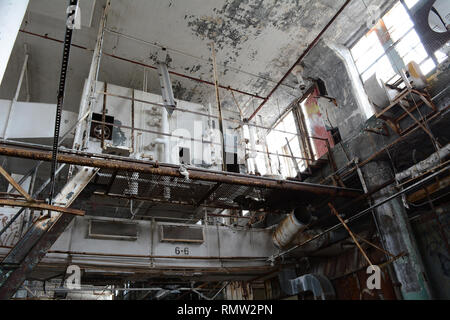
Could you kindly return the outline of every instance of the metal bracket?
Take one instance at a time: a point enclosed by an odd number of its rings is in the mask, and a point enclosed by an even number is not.
[[[163,99],[163,103],[166,107],[168,114],[171,115],[176,107],[176,104],[173,93],[172,85],[169,74],[166,61],[165,59],[163,60],[160,59],[157,63],[158,73],[160,81],[160,85]]]

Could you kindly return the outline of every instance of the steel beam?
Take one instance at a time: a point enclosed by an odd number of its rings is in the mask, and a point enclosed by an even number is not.
[[[225,172],[203,170],[196,168],[188,168],[189,178],[195,180],[238,185],[284,190],[298,191],[321,195],[344,197],[356,197],[362,194],[361,190],[350,189],[309,183],[284,180],[282,181],[268,178]],[[178,166],[165,165],[161,164],[157,166],[152,162],[117,160],[102,158],[101,154],[95,155],[81,156],[86,153],[80,152],[76,154],[60,151],[58,154],[57,162],[62,163],[105,169],[120,170],[153,174],[163,176],[178,177],[182,177],[179,170]],[[46,161],[51,161],[51,152],[29,149],[9,147],[0,144],[0,155]]]
[[[48,210],[63,213],[83,216],[85,212],[82,210],[72,209],[61,207],[50,205],[43,203],[31,202],[27,202],[18,200],[0,199],[0,205],[3,206],[21,207],[34,209],[39,210]]]
[[[12,178],[4,168],[0,166],[0,173],[13,187],[16,190],[28,201],[30,202],[33,201],[33,200],[29,194]]]
[[[49,249],[73,219],[74,215],[59,213],[49,212],[49,214],[37,220],[28,230],[2,261],[0,275],[0,300],[8,299],[12,297],[35,267],[45,255]],[[58,195],[54,201],[58,203],[65,203],[65,207],[69,207],[98,171],[99,169],[83,167],[78,172],[66,185]],[[11,269],[7,267],[14,267]]]

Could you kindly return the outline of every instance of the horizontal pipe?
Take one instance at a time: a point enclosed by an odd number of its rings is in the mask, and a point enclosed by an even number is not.
[[[90,252],[68,251],[53,250],[49,250],[48,253],[55,254],[83,255],[90,256],[114,257],[131,258],[138,258],[161,259],[165,259],[188,260],[247,260],[260,260],[264,261],[267,260],[267,257],[257,257],[241,256],[243,257],[235,256],[185,256],[181,255],[177,256],[155,255],[146,255],[124,254],[106,253]]]
[[[450,165],[426,177],[412,185],[377,203],[346,219],[347,224],[351,222],[360,218],[374,209],[383,204],[390,201],[395,198],[413,189],[434,178],[438,175],[450,169]],[[327,229],[321,233],[316,235],[300,244],[296,245],[293,247],[270,257],[269,260],[273,261],[278,258],[283,256],[304,245],[330,232],[340,228],[343,225],[340,223]]]
[[[283,181],[261,177],[256,177],[239,174],[230,175],[225,173],[203,170],[199,170],[195,168],[188,168],[189,176],[190,180],[199,180],[213,182],[220,182],[230,184],[283,190],[287,190],[307,192],[320,195],[324,195],[346,197],[355,197],[361,194],[360,191],[329,186],[301,182],[287,181]],[[164,176],[178,177],[183,178],[177,166],[168,166],[160,163],[156,168],[155,163],[134,162],[122,160],[111,160],[101,159],[102,155],[98,154],[88,157],[66,153],[62,149],[58,155],[57,161],[61,163],[106,169],[146,173]],[[36,160],[51,161],[51,153],[46,151],[9,147],[0,144],[0,155]]]
[[[104,124],[115,128],[119,128],[129,130],[134,130],[140,132],[153,134],[157,135],[161,135],[165,137],[168,137],[180,139],[188,141],[201,143],[204,144],[209,144],[222,146],[222,143],[215,142],[207,140],[199,139],[194,138],[181,135],[175,135],[170,133],[166,133],[159,131],[147,129],[137,128],[125,125],[113,123],[104,122],[96,120],[91,120],[92,123],[100,124]],[[292,158],[302,160],[314,161],[314,159],[307,158],[288,155],[282,154],[276,154],[272,152],[266,152],[254,149],[249,148],[245,148],[245,151],[247,151],[269,155],[278,155],[276,156],[292,159]],[[166,143],[163,138],[157,138],[153,141],[158,144],[164,144]],[[230,147],[235,147],[233,146],[227,146]]]
[[[281,79],[269,93],[262,102],[252,114],[249,118],[249,120],[255,117],[260,110],[267,102],[277,89],[281,86],[284,81],[291,73],[294,69],[303,59],[314,47],[318,42],[322,36],[342,12],[345,8],[352,0],[347,0],[332,18],[310,44],[296,61],[289,69]]]
[[[142,66],[147,68],[156,70],[157,67],[137,61],[104,52],[102,54],[116,59],[138,65]],[[198,82],[214,86],[214,83],[209,81],[197,78],[180,73],[173,71],[169,71],[170,74]],[[256,94],[253,94],[227,86],[219,85],[220,88],[228,90],[255,98],[263,100],[264,98]],[[38,37],[60,43],[64,43],[64,41],[44,35],[20,29],[19,31],[26,34]],[[95,50],[80,45],[72,44],[71,46],[81,49],[89,51],[93,51]]]
[[[110,96],[122,99],[141,103],[146,104],[165,109],[169,108],[174,111],[188,113],[210,118],[218,119],[219,117],[211,114],[180,108],[174,108],[163,104],[141,99],[133,98],[108,92],[103,92],[99,91],[98,94]],[[272,131],[300,137],[304,137],[321,141],[328,141],[328,139],[320,137],[307,135],[302,135],[297,132],[291,132],[274,128],[274,126],[268,127],[254,123],[244,122],[245,121],[229,118],[223,118],[223,120],[237,124],[240,126],[248,125],[247,126],[265,130],[267,130],[267,134]],[[101,123],[99,120],[95,122]]]
[[[38,210],[46,210],[59,212],[67,214],[77,215],[80,216],[84,216],[85,212],[81,210],[62,207],[50,205],[44,203],[24,201],[15,200],[1,199],[0,200],[0,206],[20,207],[33,209]]]

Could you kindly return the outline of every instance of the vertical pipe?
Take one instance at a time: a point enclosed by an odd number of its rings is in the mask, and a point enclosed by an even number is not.
[[[9,124],[10,116],[11,116],[14,105],[17,101],[21,90],[22,84],[27,67],[27,65],[29,56],[25,51],[25,58],[23,64],[18,82],[16,89],[15,95],[14,95],[13,99],[10,104],[10,108],[8,109],[8,113],[7,113],[5,125],[2,136],[6,139],[7,139],[7,131]]]
[[[89,135],[86,134],[87,138],[83,138],[84,133],[88,130],[90,119],[90,111],[93,103],[95,103],[95,93],[100,63],[102,55],[104,32],[110,5],[110,0],[107,0],[99,27],[96,42],[96,44],[92,58],[88,77],[86,83],[87,85],[84,92],[84,96],[82,98],[79,113],[79,119],[83,119],[77,124],[73,145],[73,149],[79,150],[85,148]],[[87,114],[86,118],[83,117]]]
[[[135,132],[134,127],[135,129],[135,91],[136,90],[132,89],[132,93],[131,110],[131,127],[132,125],[131,134],[131,144],[132,154],[135,150]]]
[[[413,232],[405,209],[401,201],[397,197],[388,202],[382,204],[375,208],[375,211],[386,250],[395,255],[406,251],[408,255],[392,263],[393,267],[398,280],[401,284],[401,291],[403,298],[407,300],[426,299],[432,299],[432,293],[425,272],[425,268],[415,240]],[[384,182],[391,179],[392,173],[389,163],[382,161],[367,163],[362,169],[368,188],[380,185]],[[390,197],[390,190],[386,188],[373,195],[377,199],[376,204],[384,201]]]
[[[102,150],[106,149],[105,148],[105,131],[106,113],[107,95],[107,84],[105,81],[104,86],[104,90],[105,94],[103,96],[103,101],[102,116],[102,120],[101,145]]]
[[[221,134],[222,153],[223,163],[222,165],[223,171],[226,171],[226,158],[225,145],[223,127],[223,122],[221,106],[219,92],[219,86],[217,70],[216,61],[216,55],[215,50],[214,43],[211,43],[212,51],[213,62],[214,80],[215,86],[216,100],[218,109],[219,117],[218,121],[219,123],[219,127]]]

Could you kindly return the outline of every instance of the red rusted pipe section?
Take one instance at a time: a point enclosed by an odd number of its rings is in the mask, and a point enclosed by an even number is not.
[[[116,59],[138,65],[142,66],[147,68],[156,70],[157,68],[154,66],[137,61],[104,52],[102,54]],[[169,71],[170,74],[181,77],[213,86],[216,85],[212,82],[187,75],[173,71]],[[219,85],[220,88],[228,90],[255,98],[263,100],[266,98],[260,96],[256,94],[253,94],[233,88],[229,86],[228,87],[221,85]],[[59,43],[63,43],[63,41],[55,38],[50,37],[46,35],[42,35],[21,29],[19,31],[26,34],[57,42]],[[93,50],[83,46],[75,44],[71,46],[81,49],[89,51],[93,51]]]
[[[195,168],[188,169],[190,179],[197,180],[247,186],[284,190],[307,192],[319,195],[324,195],[346,197],[358,197],[361,193],[355,190],[341,188],[330,186],[290,181],[286,180],[282,181],[258,177],[252,177],[247,175],[239,174],[228,175],[224,173],[212,172],[208,172],[204,170],[198,170]],[[177,167],[160,164],[156,167],[153,163],[132,162],[124,160],[113,160],[107,159],[97,158],[71,154],[61,150],[58,155],[57,162],[61,163],[106,169],[146,173],[164,176],[179,177],[183,177],[180,173]],[[51,161],[51,153],[47,151],[41,151],[30,149],[11,147],[0,145],[0,155],[30,159],[44,161]]]
[[[345,8],[352,0],[347,0],[344,4],[327,24],[318,35],[310,44],[296,61],[282,78],[264,99],[262,103],[258,107],[249,118],[250,120],[255,117],[262,107],[266,104],[269,99],[284,81],[292,71],[303,59],[311,50],[315,46],[322,36],[342,12]]]

